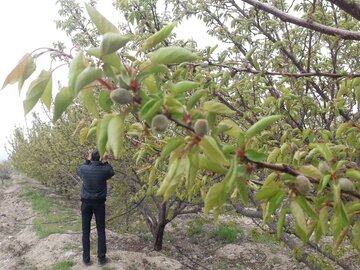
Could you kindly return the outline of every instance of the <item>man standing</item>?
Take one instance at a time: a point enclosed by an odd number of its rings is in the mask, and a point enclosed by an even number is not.
[[[91,265],[90,256],[90,229],[92,216],[95,215],[96,225],[98,236],[98,261],[99,265],[103,265],[107,263],[106,252],[105,219],[105,204],[107,192],[107,180],[114,176],[114,172],[112,167],[108,162],[108,157],[105,155],[101,163],[100,158],[99,151],[95,150],[90,152],[85,163],[78,168],[77,173],[80,177],[82,181],[81,197],[82,231],[83,257],[83,261],[85,265]]]

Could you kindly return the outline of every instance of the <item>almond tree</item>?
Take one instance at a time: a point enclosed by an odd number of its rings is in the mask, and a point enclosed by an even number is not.
[[[360,183],[360,126],[359,122],[360,84],[357,58],[359,34],[359,23],[347,6],[352,3],[333,1],[313,1],[273,2],[273,6],[255,0],[229,1],[165,1],[162,5],[156,1],[118,1],[117,6],[127,20],[121,31],[88,3],[85,8],[99,35],[99,42],[77,52],[67,53],[57,49],[44,49],[26,54],[5,80],[4,86],[18,82],[20,87],[35,69],[34,58],[48,51],[69,63],[69,80],[67,86],[60,89],[51,108],[51,71],[43,71],[30,85],[24,104],[25,111],[29,112],[37,102],[41,101],[53,111],[53,121],[59,120],[67,108],[77,97],[96,120],[96,125],[82,128],[79,135],[84,139],[91,131],[96,133],[97,146],[101,154],[110,151],[115,158],[122,158],[125,141],[133,141],[137,150],[135,158],[143,161],[143,171],[146,176],[148,194],[157,195],[166,203],[174,197],[188,201],[202,197],[205,213],[212,212],[216,219],[225,203],[230,199],[240,213],[245,214],[244,207],[251,203],[262,206],[261,218],[281,237],[288,226],[287,217],[294,218],[293,232],[306,243],[312,237],[316,242],[331,233],[336,247],[349,237],[355,249],[359,249],[360,237]],[[210,33],[229,46],[227,50],[215,54],[216,47],[197,50],[193,43],[178,41],[171,35],[179,20],[195,15],[206,23]],[[163,18],[157,11],[159,7],[165,8]],[[298,18],[288,14],[297,11]],[[354,12],[358,5],[352,4]]]

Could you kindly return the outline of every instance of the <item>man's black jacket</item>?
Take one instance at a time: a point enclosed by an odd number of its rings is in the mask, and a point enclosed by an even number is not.
[[[83,183],[81,191],[81,200],[84,201],[92,200],[101,201],[105,201],[107,193],[107,186],[106,181],[111,178],[115,174],[111,165],[107,163],[103,163],[99,161],[88,161],[82,165],[78,168],[77,173],[81,178]]]

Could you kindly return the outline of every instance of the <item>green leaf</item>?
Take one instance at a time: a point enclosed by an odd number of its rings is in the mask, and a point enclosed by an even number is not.
[[[202,97],[207,93],[207,90],[203,89],[199,89],[201,90],[197,90],[189,99],[187,103],[187,109],[189,110],[193,108],[194,106],[200,99]]]
[[[347,122],[348,123],[344,123],[342,124],[337,128],[335,138],[337,139],[343,135],[351,126],[351,123]]]
[[[228,165],[229,163],[225,156],[216,142],[215,139],[210,136],[206,135],[201,139],[199,145],[201,149],[207,157],[216,163],[217,163],[224,166]]]
[[[122,34],[108,32],[104,34],[103,39],[100,46],[101,56],[108,55],[115,52],[126,45],[127,43],[133,39],[133,35],[120,35]]]
[[[267,158],[267,162],[272,163],[276,163],[277,159],[281,152],[280,148],[274,148],[270,153]]]
[[[210,171],[216,173],[222,174],[226,174],[227,170],[224,166],[220,165],[212,160],[202,155],[200,155],[199,158],[199,168],[204,169],[202,170]]]
[[[360,251],[360,222],[358,221],[353,225],[352,230],[352,243],[355,248],[359,251]]]
[[[314,220],[318,220],[318,216],[315,210],[311,204],[302,196],[297,196],[296,199],[297,202],[304,211],[310,218]]]
[[[86,50],[86,52],[90,55],[95,57],[99,59],[101,58],[101,51],[100,47],[92,47]]]
[[[24,109],[25,114],[26,114],[31,111],[33,107],[34,107],[41,97],[46,89],[49,88],[51,92],[52,84],[52,72],[43,70],[40,74],[37,79],[36,79],[30,84],[29,89],[26,95],[26,98],[23,103]]]
[[[105,65],[106,64],[112,67],[114,67],[117,72],[120,72],[122,69],[122,65],[121,60],[118,54],[116,53],[113,53],[105,55],[101,58]]]
[[[174,114],[175,113],[183,114],[185,110],[183,104],[177,99],[174,96],[170,95],[166,95],[165,97],[164,104],[170,112]]]
[[[177,83],[176,83],[171,91],[172,94],[176,95],[181,94],[194,89],[198,87],[201,84],[197,82],[187,81],[182,81]]]
[[[195,146],[191,148],[191,149],[188,153],[188,157],[185,168],[185,186],[187,190],[188,196],[187,196],[189,200],[191,199],[193,191],[193,187],[195,183],[197,175],[199,168],[199,147]]]
[[[328,231],[328,208],[329,207],[326,206],[322,207],[319,213],[319,221],[321,229],[323,235],[326,235]]]
[[[79,94],[79,98],[83,105],[93,116],[97,118],[98,116],[98,114],[97,107],[94,95],[92,89],[83,89]]]
[[[266,185],[261,187],[261,189],[257,192],[255,197],[257,201],[268,200],[270,199],[274,196],[279,192],[281,191],[282,184],[279,182],[271,182]]]
[[[74,57],[70,64],[69,69],[69,81],[68,86],[69,88],[72,92],[74,96],[76,95],[75,88],[76,81],[78,76],[89,64],[87,60],[82,52],[81,52],[75,57]]]
[[[358,104],[359,106],[360,102],[360,88],[358,85],[355,89],[355,97]]]
[[[348,202],[345,207],[346,207],[346,211],[350,217],[351,216],[358,214],[359,212],[360,214],[360,201],[355,201],[353,202]]]
[[[104,116],[103,119],[99,120],[98,121],[97,125],[96,134],[97,147],[101,157],[102,156],[103,156],[105,152],[106,148],[106,145],[108,141],[108,127],[109,123],[113,116],[112,114],[108,114]]]
[[[282,234],[285,222],[287,212],[287,208],[282,208],[281,210],[277,224],[277,239],[281,239]]]
[[[349,169],[347,170],[346,171],[346,176],[349,178],[351,178],[355,180],[360,181],[360,171],[356,169]]]
[[[236,180],[237,189],[238,189],[240,195],[240,199],[244,206],[247,206],[249,201],[248,190],[245,180],[241,177],[238,177]]]
[[[187,160],[187,158],[170,158],[169,167],[168,172],[160,186],[160,187],[157,192],[158,197],[159,196],[163,195],[164,201],[166,201],[172,196],[184,175],[185,168]]]
[[[122,114],[121,115],[117,115],[113,117],[110,121],[108,125],[108,132],[107,130],[108,136],[108,144],[115,158],[115,159],[119,159],[121,157],[121,153],[123,149],[124,137],[124,126],[125,116],[126,115]]]
[[[307,231],[306,220],[304,212],[300,205],[299,205],[297,201],[293,200],[290,205],[290,208],[291,212],[295,219],[296,223],[302,231],[306,234]]]
[[[147,89],[149,93],[154,94],[158,92],[158,86],[155,77],[152,75],[150,75],[144,79],[143,79],[142,83],[144,87],[145,85],[145,89]]]
[[[223,182],[219,183],[215,183],[209,190],[206,196],[204,201],[205,205],[204,211],[206,215],[214,208],[219,208],[225,203],[226,199],[228,196],[225,192],[225,187]]]
[[[164,27],[159,31],[152,35],[144,42],[143,46],[142,46],[144,51],[146,51],[152,48],[159,43],[166,39],[171,33],[173,29],[176,25],[176,22],[172,22],[174,23],[169,24]]]
[[[164,47],[157,50],[149,54],[148,54],[152,62],[158,64],[179,64],[179,63],[195,61],[198,57],[197,55],[186,49],[182,47],[172,46],[168,46],[170,47]]]
[[[48,83],[43,92],[43,93],[40,98],[43,103],[50,112],[52,97],[52,79],[51,77]]]
[[[15,67],[7,76],[5,80],[1,89],[3,89],[9,84],[13,84],[17,82],[19,82],[18,87],[20,91],[22,87],[25,80],[35,71],[36,67],[34,60],[31,54],[28,53],[23,56]]]
[[[61,116],[62,114],[72,102],[74,97],[71,92],[69,88],[65,87],[66,88],[62,88],[56,96],[55,99],[54,109],[53,118],[53,122],[57,121]]]
[[[108,91],[104,90],[101,90],[99,94],[99,105],[103,110],[107,112],[111,112],[111,107],[113,104],[112,100],[110,98],[110,93]]]
[[[74,89],[75,93],[76,94],[86,86],[96,80],[101,78],[103,74],[102,70],[98,68],[94,68],[89,66],[90,67],[86,67],[78,76],[76,80],[75,87]]]
[[[229,119],[224,119],[219,123],[219,127],[221,125],[226,125],[230,127],[230,129],[229,129],[224,132],[225,134],[230,136],[238,140],[243,132],[242,130],[233,120]]]
[[[237,159],[238,158],[234,157],[231,163],[231,165],[227,173],[224,178],[223,182],[225,183],[225,189],[226,193],[231,194],[235,186],[237,177]]]
[[[319,170],[319,169],[312,165],[305,165],[301,167],[300,168],[299,170],[303,175],[312,177],[317,179],[321,179],[322,175],[322,174]]]
[[[286,193],[282,191],[280,191],[274,196],[273,196],[269,202],[268,213],[270,215],[274,213],[278,208],[282,202],[285,197],[286,197]]]
[[[267,155],[263,153],[257,152],[251,149],[247,149],[245,152],[245,154],[246,158],[247,158],[251,161],[258,162],[263,161],[267,159]]]
[[[84,127],[80,130],[79,135],[79,141],[80,145],[83,145],[85,142],[88,136],[89,128],[85,127]]]
[[[281,115],[270,115],[272,116],[268,116],[261,119],[250,127],[246,132],[245,135],[246,138],[251,138],[258,134],[265,129],[274,123],[278,120],[284,116]]]
[[[319,150],[322,155],[325,159],[327,161],[331,161],[333,159],[333,155],[329,147],[328,148],[328,144],[323,143],[321,144],[317,144],[316,146]]]
[[[176,137],[171,139],[167,142],[167,143],[162,150],[160,157],[163,159],[167,157],[176,149],[181,145],[184,143],[184,137]]]
[[[177,168],[178,168],[180,159],[178,158],[174,158],[176,159],[170,159],[168,168],[167,173],[159,188],[157,192],[157,196],[159,196],[163,195],[166,191],[169,185],[171,180],[173,179],[176,174]]]
[[[144,104],[140,111],[140,119],[143,120],[150,122],[150,121],[154,115],[156,115],[162,105],[162,100],[156,99],[150,99],[149,101]]]
[[[225,104],[214,101],[208,101],[203,104],[203,107],[205,111],[216,113],[219,114],[225,114],[232,115],[237,113],[231,109],[225,105]]]
[[[318,187],[318,194],[320,194],[325,188],[328,184],[331,178],[331,175],[327,174],[328,175],[325,175],[321,178],[320,183]]]
[[[86,9],[88,13],[88,14],[100,33],[103,34],[107,33],[108,32],[119,33],[119,31],[117,27],[116,27],[109,21],[100,13],[93,7],[90,5],[86,3],[85,4]]]

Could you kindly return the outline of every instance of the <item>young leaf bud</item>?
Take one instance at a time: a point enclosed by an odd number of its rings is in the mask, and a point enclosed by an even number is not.
[[[154,117],[153,117],[151,125],[153,131],[157,132],[158,133],[164,132],[167,129],[169,122],[168,118],[164,115],[163,114],[159,114]]]
[[[207,134],[208,132],[208,121],[205,119],[199,119],[195,122],[194,129],[195,133],[200,136],[203,136]]]
[[[340,178],[339,177],[338,182],[342,191],[353,191],[354,189],[354,185],[352,181],[347,178]]]
[[[307,194],[310,190],[311,190],[312,186],[309,179],[305,176],[301,175],[299,175],[296,177],[296,181],[295,186],[298,192],[303,195]]]
[[[119,88],[112,91],[111,90],[110,96],[111,100],[115,102],[116,103],[125,105],[126,104],[130,104],[133,102],[133,98],[130,92],[127,90],[123,88]]]

